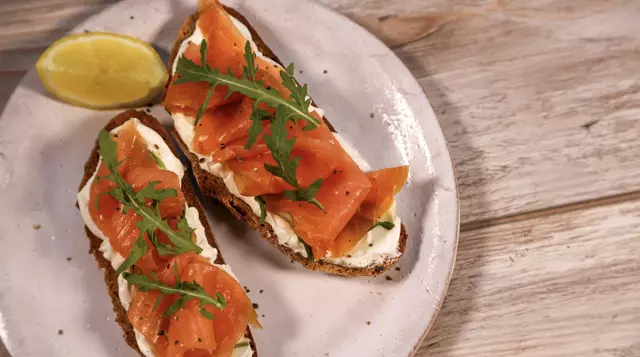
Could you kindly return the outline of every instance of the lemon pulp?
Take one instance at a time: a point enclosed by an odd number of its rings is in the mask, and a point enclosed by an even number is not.
[[[109,109],[141,105],[149,101],[163,89],[168,79],[168,72],[157,52],[148,44],[136,38],[118,34],[98,32],[67,36],[55,42],[42,54],[36,65],[38,75],[45,88],[61,100],[80,106],[99,109]]]

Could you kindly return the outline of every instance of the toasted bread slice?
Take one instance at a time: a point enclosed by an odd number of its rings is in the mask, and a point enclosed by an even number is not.
[[[117,278],[109,260],[105,258],[99,249],[102,242],[100,238],[94,235],[86,225],[85,231],[90,243],[89,252],[94,255],[100,269],[104,269],[104,278],[116,315],[115,321],[120,325],[124,332],[124,337],[127,344],[137,352],[141,357],[145,357],[139,348],[134,333],[133,327],[129,321],[126,311],[119,299]],[[153,117],[143,111],[129,110],[116,116],[107,123],[103,130],[109,131],[123,124],[131,118],[137,118],[140,122],[158,133],[171,149],[175,156],[180,157],[172,144],[168,134],[162,125]],[[204,211],[196,196],[188,176],[186,174],[180,183],[187,205],[197,209],[209,244],[218,251],[215,264],[225,264],[221,253],[217,245]],[[93,175],[100,160],[98,143],[97,138],[95,145],[84,167],[84,174],[78,190],[82,189]],[[257,357],[256,346],[251,331],[247,328],[246,336],[249,340],[254,353],[252,357]]]
[[[361,268],[347,267],[326,262],[321,260],[311,261],[287,247],[278,243],[278,239],[269,223],[259,224],[259,218],[246,203],[228,191],[222,179],[200,168],[198,157],[188,149],[187,145],[181,139],[175,128],[171,133],[189,159],[193,173],[203,194],[213,198],[224,204],[233,215],[239,219],[244,220],[255,230],[261,233],[263,237],[291,259],[300,263],[309,269],[327,273],[348,276],[375,276],[390,268],[404,253],[408,236],[403,224],[401,228],[398,249],[400,253],[398,257],[386,260],[380,264]],[[232,8],[224,6],[228,13],[240,21],[248,28],[257,47],[263,55],[282,65],[281,62],[243,15]],[[172,51],[168,68],[172,68],[182,42],[193,34],[199,14],[195,13],[186,19],[180,30]],[[333,133],[335,130],[326,118],[322,118]]]

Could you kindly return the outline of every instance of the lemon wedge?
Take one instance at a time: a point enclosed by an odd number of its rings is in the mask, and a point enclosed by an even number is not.
[[[36,64],[37,73],[45,88],[61,100],[79,106],[95,109],[109,109],[139,106],[147,103],[163,89],[168,79],[168,72],[157,52],[148,43],[132,37],[113,33],[99,32],[93,32],[66,36],[52,44],[41,56]]]

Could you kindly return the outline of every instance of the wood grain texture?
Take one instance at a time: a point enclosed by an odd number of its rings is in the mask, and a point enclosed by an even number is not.
[[[21,71],[25,72],[32,68],[42,52],[54,41],[58,39],[92,15],[101,11],[115,0],[26,0],[17,1],[13,0],[0,0],[0,77],[3,72],[10,71],[14,72]],[[2,103],[7,101],[0,99]]]
[[[462,221],[468,223],[571,203],[640,189],[640,83],[636,75],[640,70],[640,1],[471,1],[467,0],[399,1],[388,2],[375,0],[321,0],[327,5],[350,16],[391,46],[419,80],[436,111],[448,141],[457,171],[461,202]]]
[[[435,324],[417,355],[418,357],[537,356],[551,357],[578,356],[629,357],[640,356],[640,242],[640,200],[625,203],[599,207],[465,232],[460,237],[457,265],[447,298]]]
[[[463,226],[455,274],[442,312],[418,353],[417,357],[492,356],[589,356],[640,357],[640,189],[640,16],[640,0],[317,0],[323,4],[357,21],[391,47],[417,78],[434,107],[449,144],[458,179]],[[110,5],[114,0],[0,0],[0,110],[21,78],[48,45],[81,22]]]

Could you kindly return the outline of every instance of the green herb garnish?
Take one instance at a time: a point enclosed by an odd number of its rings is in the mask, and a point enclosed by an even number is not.
[[[176,273],[176,284],[172,286],[167,285],[161,282],[154,275],[154,280],[143,274],[134,274],[126,272],[122,275],[129,284],[137,286],[140,291],[145,292],[153,290],[159,290],[161,294],[156,301],[156,307],[164,295],[180,294],[180,298],[175,301],[165,312],[163,316],[168,317],[184,307],[186,303],[192,299],[200,299],[199,310],[202,316],[213,321],[214,315],[205,309],[205,305],[211,305],[221,310],[227,305],[225,298],[218,292],[215,298],[208,294],[203,287],[195,282],[181,282]]]
[[[234,348],[238,348],[245,347],[249,346],[249,343],[247,342],[243,342],[236,344]]]
[[[252,124],[248,130],[248,138],[244,149],[249,149],[256,141],[262,130],[262,121],[266,119],[272,120],[271,135],[265,135],[264,139],[278,166],[264,164],[265,169],[272,174],[281,178],[295,189],[283,192],[286,198],[293,201],[303,201],[313,204],[325,212],[324,207],[314,198],[322,183],[322,179],[315,180],[308,188],[301,188],[295,175],[300,157],[290,158],[296,138],[287,139],[286,125],[289,120],[295,123],[300,120],[307,122],[303,130],[314,130],[321,122],[309,113],[309,108],[311,101],[307,94],[308,90],[307,85],[299,86],[294,78],[294,65],[290,64],[285,71],[280,72],[283,86],[291,92],[290,98],[285,98],[276,90],[269,87],[265,88],[263,82],[255,79],[258,69],[255,63],[256,56],[252,49],[249,41],[246,42],[244,57],[247,63],[243,69],[242,78],[237,79],[229,69],[228,74],[224,74],[206,64],[207,41],[203,40],[200,45],[201,67],[183,55],[177,60],[176,73],[179,77],[175,80],[175,84],[190,82],[206,82],[210,86],[202,106],[198,110],[194,126],[199,122],[217,85],[226,85],[228,90],[226,95],[227,99],[234,91],[240,93],[254,100],[252,113],[250,117]],[[261,103],[276,109],[275,119],[268,111],[263,110],[258,107]]]
[[[303,244],[305,251],[307,255],[307,258],[309,262],[314,262],[315,260],[312,249],[307,243],[298,236],[299,241]]]
[[[248,40],[245,45],[245,57],[247,64],[243,70],[242,78],[238,79],[229,71],[226,75],[206,64],[207,41],[203,40],[200,45],[200,54],[203,65],[199,66],[182,55],[178,60],[175,73],[180,77],[175,80],[175,84],[190,82],[206,82],[210,85],[207,96],[196,117],[196,124],[199,122],[213,92],[218,85],[226,85],[228,89],[227,97],[233,93],[238,92],[254,100],[254,110],[260,103],[264,103],[273,108],[282,106],[288,115],[293,115],[307,122],[307,129],[313,129],[321,123],[308,112],[310,101],[306,99],[307,86],[298,87],[293,78],[293,65],[288,66],[286,73],[281,73],[283,84],[290,90],[289,86],[296,85],[291,95],[293,100],[285,99],[274,88],[265,88],[261,82],[255,79],[257,68],[254,61],[255,55]]]
[[[265,169],[273,175],[281,178],[296,189],[284,192],[284,196],[288,199],[294,201],[305,201],[315,205],[319,208],[324,211],[324,207],[314,198],[322,182],[321,178],[315,181],[308,187],[304,189],[300,187],[296,174],[297,169],[300,157],[291,158],[292,151],[296,141],[296,138],[287,139],[286,124],[290,117],[279,107],[276,112],[276,117],[271,126],[271,135],[265,135],[264,138],[266,145],[271,152],[277,166],[264,164]]]
[[[166,198],[175,197],[178,192],[174,189],[155,189],[154,187],[160,181],[153,181],[136,193],[131,185],[118,173],[117,168],[124,160],[119,162],[116,155],[117,145],[111,138],[110,134],[103,129],[99,135],[99,154],[110,173],[106,176],[97,177],[96,180],[104,179],[111,181],[117,185],[106,193],[115,198],[123,205],[122,213],[126,214],[131,208],[142,219],[136,223],[140,231],[140,236],[135,243],[131,252],[116,272],[116,276],[130,267],[146,253],[147,245],[143,238],[145,233],[158,249],[159,254],[163,255],[170,254],[174,255],[191,251],[199,253],[203,250],[191,240],[193,231],[186,223],[186,219],[181,218],[178,225],[178,231],[174,231],[168,224],[166,220],[162,219],[157,204]],[[165,233],[174,246],[162,243],[158,239],[156,229]],[[145,205],[150,198],[153,208]]]
[[[390,230],[394,228],[395,226],[392,222],[388,221],[381,221],[377,222],[373,225],[370,227],[368,231],[370,231],[377,227],[378,226],[380,226],[386,229],[386,230]]]
[[[263,224],[265,221],[267,212],[266,207],[266,203],[264,199],[260,196],[256,196],[255,199],[258,202],[261,212],[259,223],[259,224]]]
[[[162,169],[166,169],[166,168],[164,164],[158,155],[152,151],[150,151],[150,153],[152,157],[158,166],[158,167]]]

